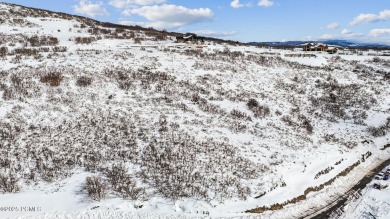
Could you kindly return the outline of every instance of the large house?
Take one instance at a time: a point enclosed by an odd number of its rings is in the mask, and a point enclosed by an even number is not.
[[[303,51],[316,51],[327,52],[331,54],[338,52],[336,47],[329,47],[328,45],[322,44],[316,44],[308,43],[303,46]]]
[[[313,45],[314,44],[308,43],[303,46],[303,51],[311,51],[311,49]]]
[[[176,37],[176,42],[179,43],[197,44],[204,44],[204,40],[203,37],[200,37],[194,34],[195,35],[191,35],[180,37]]]

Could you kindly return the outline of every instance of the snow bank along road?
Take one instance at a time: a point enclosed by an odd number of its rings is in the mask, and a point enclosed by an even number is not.
[[[328,218],[335,214],[339,215],[343,212],[343,208],[351,198],[359,197],[360,195],[361,190],[365,188],[372,180],[374,176],[385,168],[385,167],[390,165],[390,159],[388,159],[380,164],[367,175],[363,178],[344,195],[338,198],[338,200],[332,202],[325,208],[321,210],[323,211],[315,211],[301,218],[310,218],[323,219]],[[383,147],[385,148],[390,147],[390,144],[388,144]]]

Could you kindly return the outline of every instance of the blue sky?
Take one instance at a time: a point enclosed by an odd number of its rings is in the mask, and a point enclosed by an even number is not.
[[[242,42],[255,41],[315,40],[324,39],[347,39],[356,41],[375,42],[384,42],[390,44],[390,0],[384,0],[63,0],[59,1],[49,0],[4,0],[6,2],[85,16],[99,20],[125,24],[135,24],[143,26],[180,32],[194,32],[204,35],[242,41]]]

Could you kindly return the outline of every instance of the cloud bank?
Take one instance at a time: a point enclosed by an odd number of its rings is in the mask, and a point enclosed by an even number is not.
[[[365,23],[373,23],[381,21],[390,20],[390,10],[382,10],[378,15],[374,14],[361,14],[354,18],[353,21],[350,22],[350,25],[355,25]]]
[[[87,0],[80,0],[79,4],[74,6],[73,7],[75,12],[93,17],[100,16],[109,16],[109,14],[107,10],[103,7],[103,2],[100,1],[95,3],[92,2]]]

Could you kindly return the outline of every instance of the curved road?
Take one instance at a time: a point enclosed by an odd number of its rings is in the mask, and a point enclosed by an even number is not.
[[[327,210],[321,211],[317,211],[308,215],[301,217],[302,218],[324,219],[328,219],[331,215],[338,214],[342,212],[342,208],[346,205],[351,196],[358,196],[360,195],[360,191],[366,187],[372,180],[375,175],[376,174],[380,172],[381,170],[390,165],[390,159],[388,159],[380,164],[367,175],[362,179],[344,195],[342,196],[336,201],[331,204],[325,208]]]

